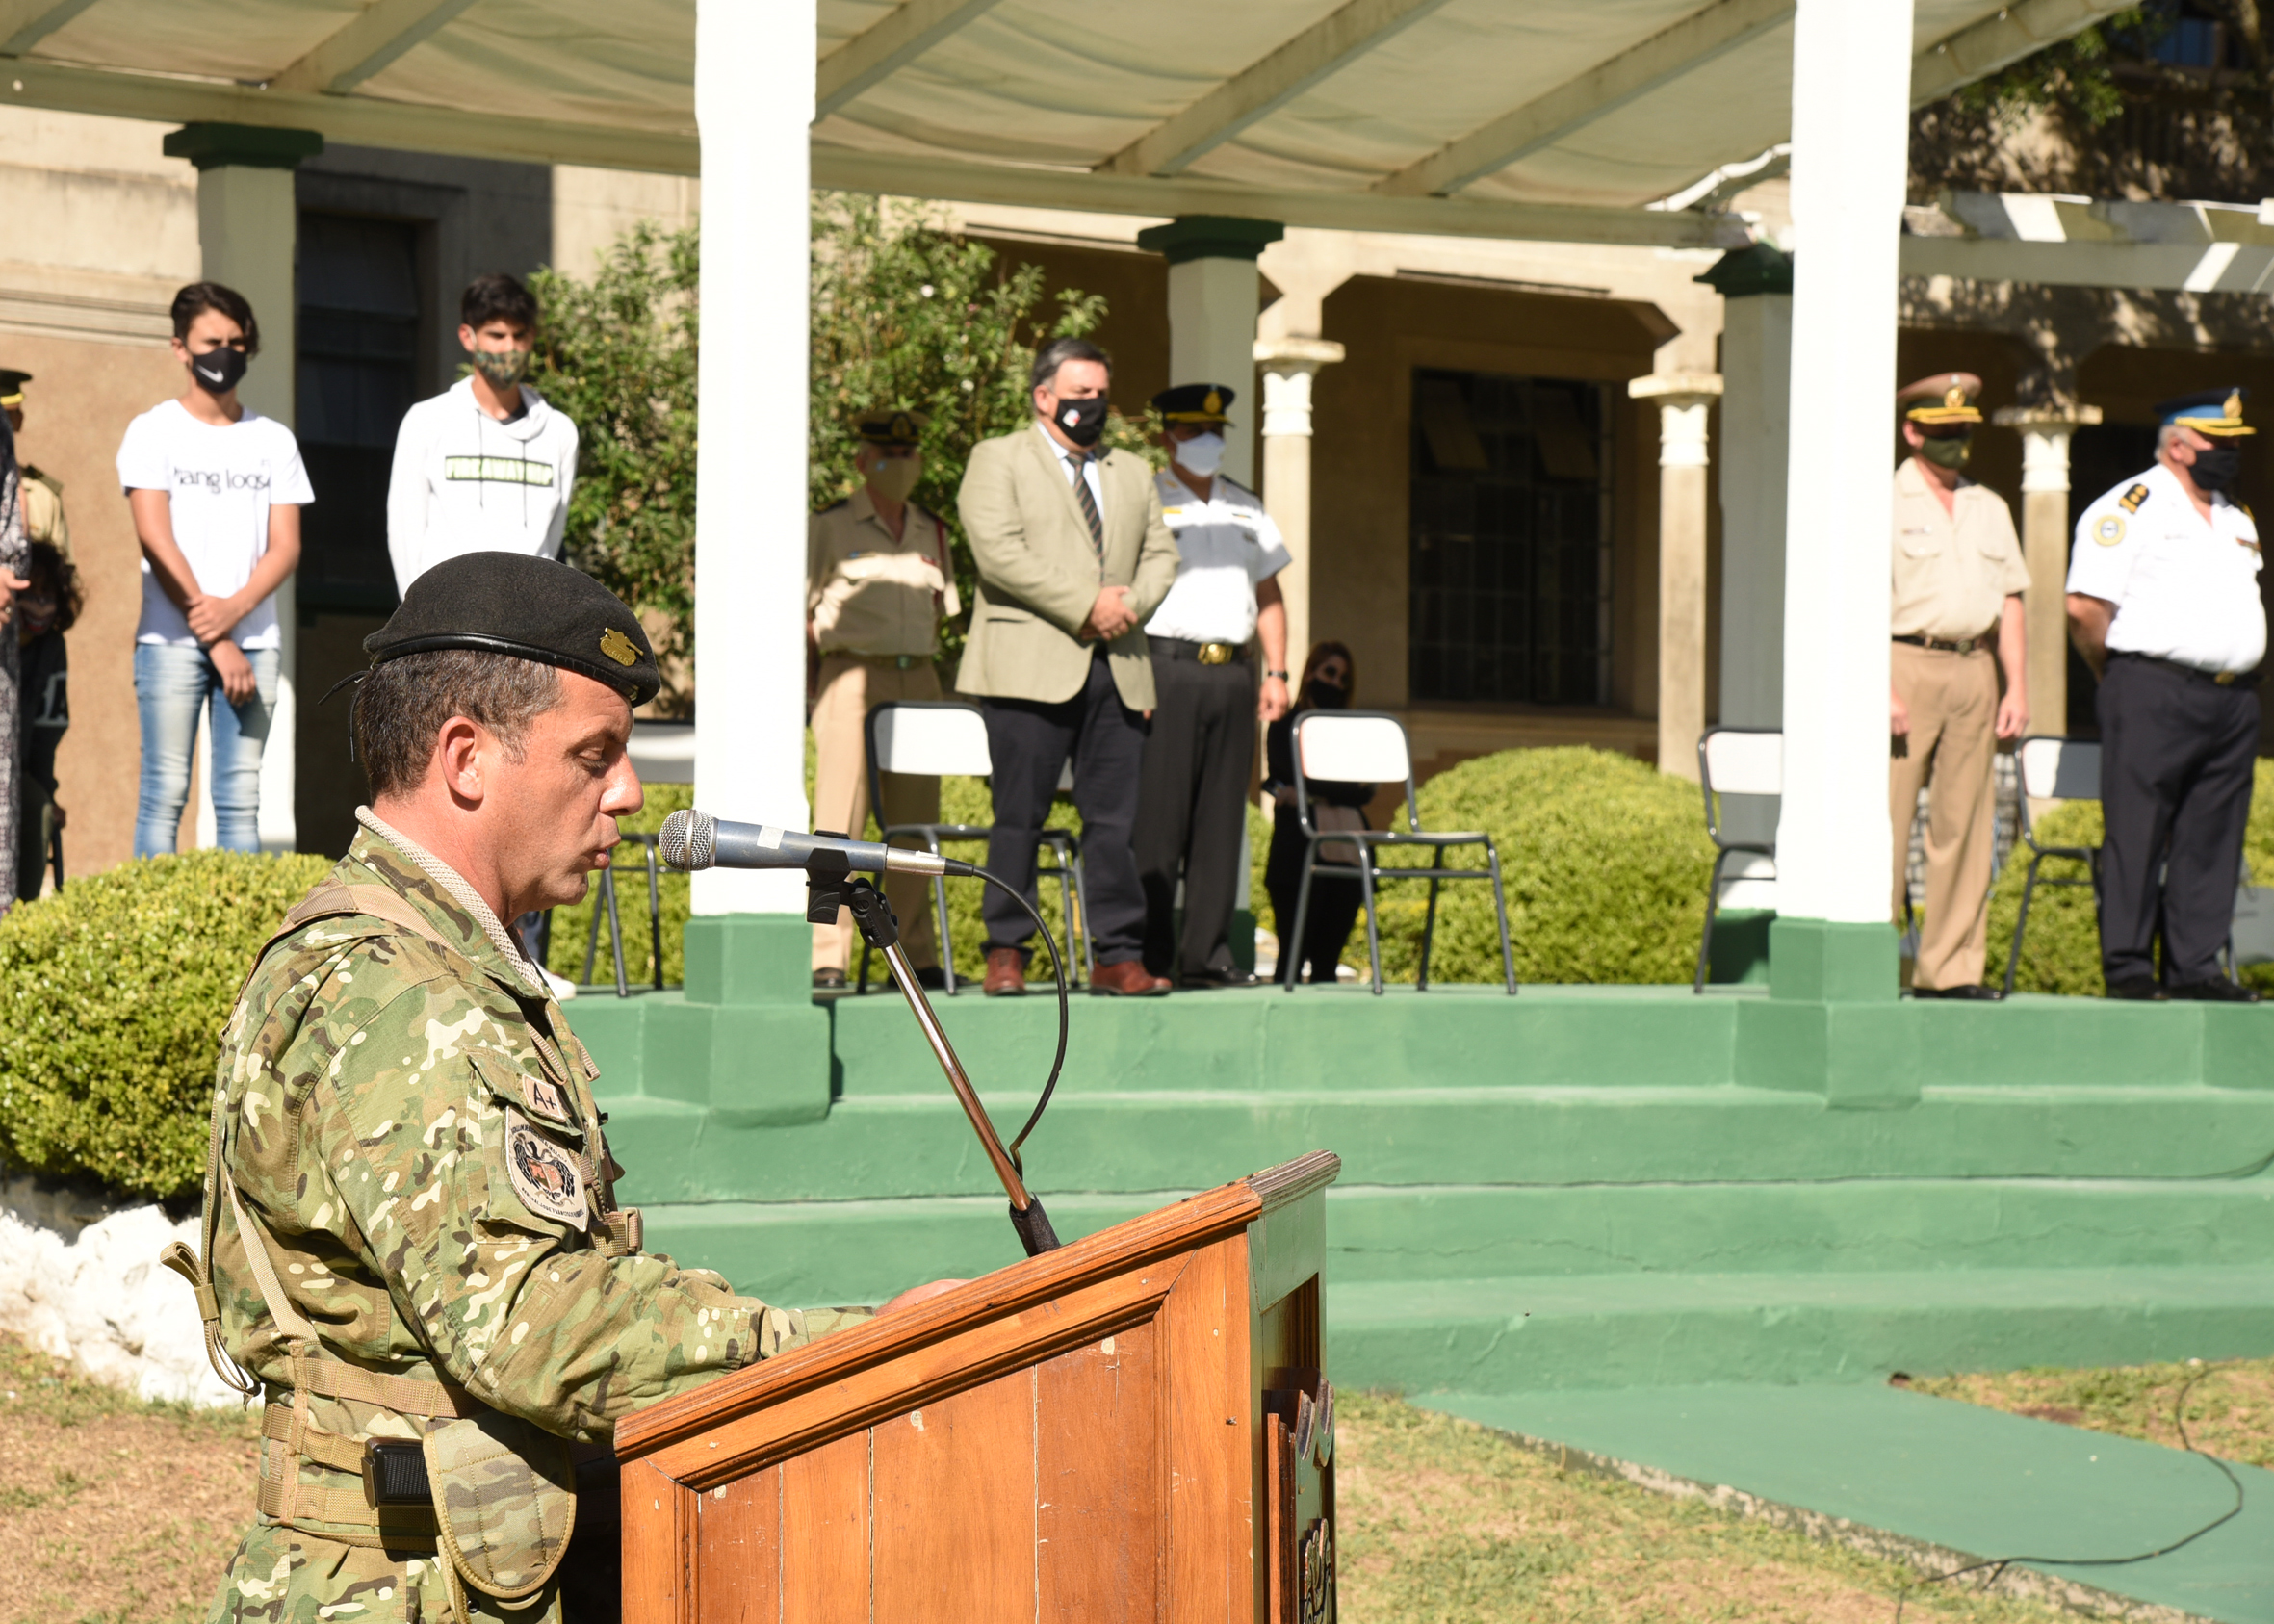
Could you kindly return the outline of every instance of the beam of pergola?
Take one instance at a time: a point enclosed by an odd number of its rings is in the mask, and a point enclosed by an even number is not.
[[[0,0],[0,56],[18,56],[32,49],[42,39],[69,23],[93,4],[95,0]]]
[[[898,8],[821,60],[817,65],[815,121],[827,117],[908,63],[992,8],[999,0],[905,0]]]
[[[1374,192],[1392,196],[1447,195],[1542,148],[1794,17],[1795,0],[1717,0],[1708,6],[1573,79],[1374,184]]]
[[[1718,248],[1744,246],[1752,240],[1747,227],[1735,217],[1631,208],[1489,202],[1431,197],[1387,197],[1365,192],[1328,192],[1249,185],[1193,176],[1152,177],[969,163],[951,158],[873,153],[815,144],[811,177],[816,187],[963,202],[1120,214],[1160,219],[1195,214],[1243,217],[1324,229],[1665,247]]]
[[[1288,40],[1098,166],[1098,172],[1126,175],[1177,174],[1198,159],[1401,31],[1439,9],[1448,0],[1352,0],[1345,6]]]
[[[2060,42],[2126,8],[2132,0],[2018,0],[1994,14],[1949,37],[1913,59],[1911,107],[1923,107],[2050,45]]]
[[[373,0],[360,13],[270,81],[274,90],[289,92],[314,91],[342,96],[378,73],[466,11],[474,0]]]

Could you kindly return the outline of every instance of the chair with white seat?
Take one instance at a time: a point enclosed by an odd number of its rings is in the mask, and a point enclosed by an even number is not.
[[[1491,836],[1477,831],[1434,833],[1421,829],[1407,735],[1397,718],[1380,712],[1310,710],[1297,718],[1293,735],[1297,817],[1305,844],[1294,930],[1281,938],[1280,958],[1284,989],[1292,992],[1300,967],[1313,880],[1318,876],[1357,878],[1362,888],[1373,993],[1384,992],[1376,905],[1376,886],[1384,879],[1428,879],[1429,896],[1415,988],[1426,992],[1438,891],[1446,880],[1488,880],[1492,887],[1507,993],[1517,992],[1499,859]],[[1370,784],[1404,782],[1408,830],[1319,830],[1312,817],[1305,784],[1310,780]],[[1434,854],[1430,867],[1381,867],[1376,857],[1381,848],[1420,847]],[[1487,866],[1475,869],[1444,868],[1447,848],[1482,844]],[[1321,847],[1345,842],[1355,848],[1357,862],[1321,861]]]
[[[1781,792],[1781,731],[1717,727],[1701,735],[1697,748],[1708,835],[1716,847],[1693,992],[1701,994],[1710,969],[1710,950],[1716,919],[1724,906],[1773,911],[1776,897],[1775,815]]]
[[[2101,800],[2101,744],[2097,741],[2048,735],[2029,735],[2016,746],[2020,837],[2031,853],[2003,980],[2003,992],[2012,994],[2033,891],[2040,885],[2091,889],[2098,847],[2043,845],[2037,838],[2031,803]],[[2049,856],[2086,864],[2085,878],[2039,878],[2039,866]]]
[[[975,705],[955,701],[903,701],[879,704],[867,713],[865,726],[869,799],[882,824],[882,774],[935,776],[993,777],[984,713]],[[1071,957],[1078,922],[1082,942],[1082,967],[1068,965],[1070,984],[1086,979],[1092,963],[1078,838],[1069,830],[1044,829],[1037,843],[1053,851],[1055,867],[1038,866],[1037,879],[1055,876],[1060,884],[1065,950]],[[926,822],[884,826],[880,838],[887,843],[914,841],[937,856],[944,843],[987,841],[993,833],[989,826]],[[944,877],[934,877],[932,885],[942,971],[947,994],[957,992]],[[871,949],[864,941],[856,990],[866,994]],[[1060,789],[1071,788],[1071,760],[1061,773]]]

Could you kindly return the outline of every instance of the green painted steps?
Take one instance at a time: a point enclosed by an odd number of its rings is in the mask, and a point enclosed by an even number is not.
[[[2234,1505],[2234,1488],[2211,1463],[2177,1450],[1871,1384],[1645,1387],[1611,1392],[1432,1395],[1420,1403],[1556,1451],[1569,1465],[1622,1476],[1669,1492],[1707,1499],[1870,1552],[1908,1559],[1922,1573],[1943,1573],[1967,1561],[2021,1555],[2121,1557],[2157,1549],[2203,1527]],[[2246,1493],[2240,1515],[2181,1550],[2140,1563],[2096,1567],[2044,1563],[2001,1581],[2001,1593],[2028,1594],[2093,1615],[2274,1624],[2274,1473],[2235,1464]]]

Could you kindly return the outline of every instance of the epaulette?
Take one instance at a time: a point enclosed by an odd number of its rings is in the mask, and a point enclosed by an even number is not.
[[[2119,500],[2119,505],[2128,512],[2135,514],[2151,494],[2151,489],[2146,483],[2142,482],[2132,485]]]

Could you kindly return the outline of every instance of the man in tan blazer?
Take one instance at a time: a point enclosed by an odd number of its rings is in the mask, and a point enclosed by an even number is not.
[[[1141,961],[1146,909],[1131,849],[1147,718],[1154,704],[1153,675],[1143,627],[1176,577],[1177,555],[1147,462],[1126,451],[1098,450],[1106,417],[1111,363],[1103,351],[1080,339],[1059,339],[1039,352],[1032,373],[1033,425],[975,447],[959,494],[960,512],[978,570],[979,586],[957,687],[980,700],[988,720],[995,811],[987,867],[1033,899],[1037,840],[1062,769],[1071,756],[1081,831],[1088,928],[1097,964],[1094,992],[1161,994],[1172,984],[1146,971]],[[988,995],[1023,992],[1032,924],[1013,901],[991,889],[986,899]]]

